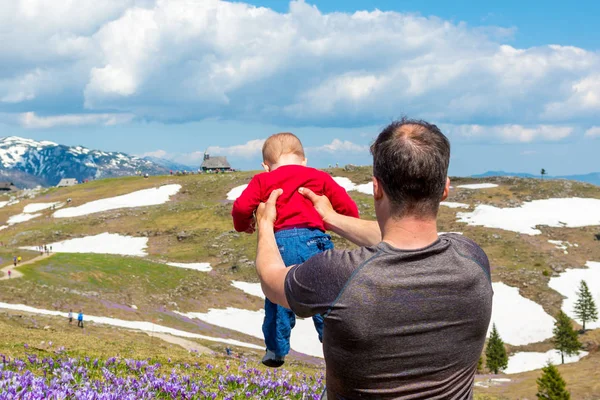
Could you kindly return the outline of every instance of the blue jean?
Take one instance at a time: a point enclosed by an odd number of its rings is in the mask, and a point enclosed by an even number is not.
[[[275,237],[279,250],[284,262],[287,267],[302,263],[314,255],[333,248],[333,243],[330,236],[317,229],[299,228],[294,228],[276,232]],[[280,358],[288,354],[290,350],[290,339],[291,331],[295,325],[295,315],[291,310],[275,304],[265,298],[265,316],[262,328],[267,348]],[[319,315],[314,315],[313,320],[320,341],[322,342],[323,328],[323,317]]]

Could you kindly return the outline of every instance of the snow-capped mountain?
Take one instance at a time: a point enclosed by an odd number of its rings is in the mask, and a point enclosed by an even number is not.
[[[80,146],[71,147],[46,141],[38,141],[12,136],[10,137],[0,138],[0,180],[12,180],[18,187],[30,187],[39,184],[46,186],[56,185],[63,178],[75,178],[80,182],[90,179],[131,175],[138,171],[150,174],[158,174],[169,173],[165,168],[151,161],[118,152],[108,152],[93,150]]]

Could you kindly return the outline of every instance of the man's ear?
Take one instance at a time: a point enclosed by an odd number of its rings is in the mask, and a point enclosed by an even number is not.
[[[301,164],[302,166],[306,166],[307,164],[307,158],[304,158],[304,159]]]
[[[448,178],[447,177],[441,201],[443,201],[447,199],[449,195],[450,189],[450,179]]]
[[[261,164],[262,166],[265,171],[266,172],[270,172],[270,166],[263,162]]]
[[[372,177],[373,185],[373,195],[375,200],[380,200],[382,199],[384,194],[382,186],[376,177]]]

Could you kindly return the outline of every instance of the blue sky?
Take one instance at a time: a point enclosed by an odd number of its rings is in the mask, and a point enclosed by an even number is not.
[[[277,131],[294,131],[306,146],[310,164],[321,167],[337,163],[371,164],[367,147],[384,125],[402,115],[429,120],[439,125],[452,141],[451,174],[466,175],[492,170],[536,172],[543,167],[554,175],[599,171],[596,160],[600,149],[600,37],[595,19],[600,13],[600,2],[483,1],[305,1],[257,0],[252,2],[121,0],[63,2],[15,0],[0,12],[0,41],[5,44],[0,49],[0,136],[13,135],[141,155],[148,154],[196,165],[204,151],[227,155],[235,166],[245,169],[259,168],[261,140]]]

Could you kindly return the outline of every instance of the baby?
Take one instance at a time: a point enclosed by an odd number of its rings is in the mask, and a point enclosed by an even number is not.
[[[296,265],[305,261],[314,255],[334,247],[330,236],[325,233],[324,223],[311,202],[298,192],[299,187],[309,188],[317,194],[327,196],[338,213],[358,218],[358,210],[356,205],[344,189],[335,182],[329,174],[306,166],[307,162],[302,144],[298,138],[291,133],[279,133],[269,137],[262,146],[263,160],[262,165],[266,172],[255,175],[240,197],[234,202],[232,214],[235,229],[239,232],[253,233],[255,228],[254,213],[260,203],[266,201],[272,191],[281,188],[283,192],[277,202],[277,219],[275,223],[275,235],[278,247],[286,266]],[[265,317],[262,328],[265,339],[266,353],[261,363],[270,367],[281,367],[290,349],[290,333],[295,324],[295,316],[292,311],[265,299]],[[322,341],[323,317],[318,315],[312,318],[320,340]]]

